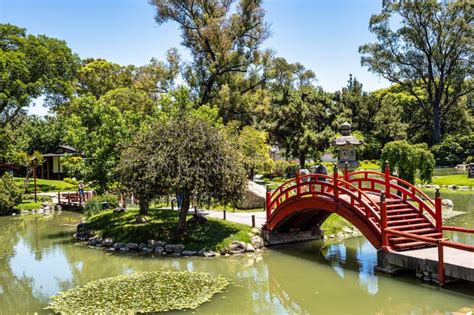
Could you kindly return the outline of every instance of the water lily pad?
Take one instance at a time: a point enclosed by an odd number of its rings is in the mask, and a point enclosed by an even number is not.
[[[142,272],[102,279],[90,282],[83,286],[72,289],[52,297],[48,309],[64,314],[93,313],[134,313],[157,312],[176,310],[194,309],[203,303],[210,300],[214,294],[222,291],[229,284],[225,278],[207,273],[193,272]]]

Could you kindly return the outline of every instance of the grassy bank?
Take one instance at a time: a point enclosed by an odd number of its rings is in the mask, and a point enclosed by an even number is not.
[[[178,224],[178,211],[151,209],[147,217],[147,222],[143,224],[134,223],[139,210],[133,209],[123,213],[113,213],[113,211],[102,212],[87,219],[87,223],[88,227],[96,231],[103,237],[111,238],[120,242],[142,242],[146,243],[148,239],[162,240],[170,242],[181,243],[189,250],[199,250],[205,248],[208,250],[219,250],[229,245],[233,240],[237,240],[249,243],[251,228],[245,225],[209,218],[207,224],[188,225],[187,233],[184,236],[178,237],[175,232]]]
[[[468,179],[467,174],[457,174],[453,175],[435,176],[434,176],[432,180],[432,184],[437,185],[447,185],[470,186],[474,186],[474,178],[469,178]]]
[[[344,227],[352,227],[353,225],[349,222],[340,216],[336,214],[333,214],[327,218],[325,222],[321,225],[321,228],[326,236],[332,235],[336,235],[338,232],[342,232]]]
[[[37,179],[37,192],[41,192],[72,191],[77,190],[77,186],[69,183],[67,183],[61,180],[55,180]],[[21,188],[24,188],[24,178],[19,177],[15,177],[14,180],[16,185]],[[28,192],[34,192],[34,179],[31,178],[28,185]]]

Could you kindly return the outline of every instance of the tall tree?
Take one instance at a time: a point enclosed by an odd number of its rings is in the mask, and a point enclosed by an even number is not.
[[[417,1],[385,1],[382,13],[371,16],[369,28],[377,37],[378,42],[363,45],[358,49],[363,55],[361,59],[362,65],[368,66],[369,70],[382,76],[392,82],[397,83],[413,96],[426,115],[432,118],[432,144],[440,143],[442,136],[442,120],[459,99],[474,89],[472,80],[465,80],[471,77],[474,72],[473,61],[474,28],[473,23],[473,6],[471,1],[456,0],[452,1],[439,1],[435,0]],[[394,20],[402,26],[395,30],[390,29]],[[422,89],[422,96],[417,92]]]
[[[2,128],[20,113],[26,109],[35,98],[44,96],[47,105],[56,106],[73,95],[72,82],[75,77],[79,62],[78,56],[73,53],[64,41],[41,35],[36,36],[27,34],[25,29],[9,24],[0,24],[0,127]]]
[[[184,68],[184,76],[187,82],[197,95],[197,106],[207,104],[220,106],[221,114],[226,120],[230,120],[248,110],[248,108],[242,108],[242,103],[239,96],[253,91],[264,82],[265,78],[262,74],[262,67],[268,59],[266,54],[259,51],[260,44],[268,37],[268,28],[264,21],[264,11],[261,5],[261,0],[242,0],[236,5],[234,0],[149,0],[156,8],[156,21],[160,24],[170,21],[178,23],[182,33],[182,45],[190,50],[193,62]],[[230,103],[225,106],[221,106],[224,102],[217,103],[216,99],[223,88],[228,90],[220,98],[227,97]]]

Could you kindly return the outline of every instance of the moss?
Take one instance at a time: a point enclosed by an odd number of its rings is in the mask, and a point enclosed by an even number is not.
[[[135,220],[138,214],[138,210],[133,209],[122,213],[115,213],[111,211],[102,212],[87,219],[87,223],[88,227],[96,231],[101,235],[121,242],[145,242],[149,239],[170,241],[182,243],[187,249],[194,250],[199,250],[205,248],[209,250],[220,250],[229,244],[233,240],[237,240],[246,242],[250,242],[250,236],[251,228],[248,226],[218,219],[208,218],[207,224],[197,225],[189,225],[186,234],[181,236],[175,233],[178,223],[178,211],[151,209],[147,217],[147,222],[143,224],[136,224]]]
[[[229,284],[225,278],[207,273],[187,272],[146,272],[144,273],[136,273],[92,281],[81,287],[75,288],[51,298],[48,308],[58,313],[67,314],[128,314],[169,311],[176,310],[194,309],[203,303],[210,300],[215,294],[220,292]]]

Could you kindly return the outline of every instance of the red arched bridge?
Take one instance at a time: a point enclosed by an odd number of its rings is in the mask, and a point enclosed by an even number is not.
[[[349,172],[346,166],[341,176],[335,166],[333,176],[320,174],[298,175],[284,183],[272,192],[267,192],[266,209],[267,220],[263,228],[265,239],[268,245],[313,239],[321,237],[321,224],[333,213],[340,215],[357,227],[373,246],[381,252],[396,252],[433,247],[438,247],[438,281],[444,284],[444,246],[469,253],[474,252],[474,246],[451,241],[443,237],[443,231],[447,230],[474,234],[474,230],[459,227],[443,226],[442,217],[441,197],[438,190],[434,201],[417,187],[397,177],[391,175],[387,163],[384,173],[372,171],[361,171]],[[466,259],[472,259],[474,255]]]

